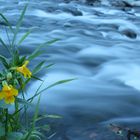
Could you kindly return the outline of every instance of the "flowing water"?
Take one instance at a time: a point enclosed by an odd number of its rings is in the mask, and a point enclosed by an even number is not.
[[[20,36],[30,29],[33,30],[31,34],[21,46],[21,54],[28,55],[34,50],[37,45],[48,40],[59,38],[60,40],[47,48],[45,54],[31,63],[32,67],[43,59],[48,60],[48,63],[55,63],[55,65],[46,72],[39,73],[42,79],[46,79],[44,87],[59,80],[73,78],[77,78],[77,79],[69,83],[57,86],[43,93],[41,101],[41,109],[43,113],[49,113],[62,115],[63,119],[55,121],[60,123],[57,126],[55,140],[92,140],[96,137],[97,140],[119,140],[119,137],[111,136],[112,135],[105,126],[111,123],[117,123],[124,126],[136,128],[139,126],[140,122],[140,45],[140,11],[139,7],[129,8],[107,6],[107,4],[103,5],[90,6],[79,2],[74,2],[66,3],[62,1],[52,0],[31,0],[19,35]],[[14,27],[21,11],[27,1],[9,0],[0,0],[0,10],[9,20]],[[31,95],[40,83],[36,82],[31,84],[28,91]],[[4,27],[0,26],[1,34],[5,40],[5,35]],[[0,49],[1,52],[5,53],[1,47]]]

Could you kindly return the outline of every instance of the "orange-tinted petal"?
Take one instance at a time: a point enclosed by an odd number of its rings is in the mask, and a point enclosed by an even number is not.
[[[1,91],[0,94],[0,100],[1,100],[5,97],[5,93]]]
[[[5,97],[4,100],[6,104],[9,104],[14,103],[15,99],[15,97],[13,96],[8,96],[10,97]]]
[[[29,61],[25,61],[25,62],[21,67],[17,67],[16,70],[24,75],[25,78],[31,78],[32,73],[31,72],[26,66],[28,65]]]
[[[18,90],[12,87],[11,90],[12,95],[17,96],[18,94]]]

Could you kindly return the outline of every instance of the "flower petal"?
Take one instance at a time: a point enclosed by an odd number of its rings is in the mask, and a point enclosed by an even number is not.
[[[11,91],[12,93],[12,95],[17,96],[18,94],[18,90],[12,87]]]
[[[13,96],[8,96],[10,97],[5,97],[4,100],[6,104],[9,104],[14,103],[15,99],[15,97]]]
[[[0,94],[0,100],[1,100],[5,97],[5,93],[1,91]]]
[[[29,62],[27,59],[24,64],[20,67],[17,67],[16,70],[24,75],[25,78],[31,78],[32,73],[31,72],[27,67],[26,67]]]

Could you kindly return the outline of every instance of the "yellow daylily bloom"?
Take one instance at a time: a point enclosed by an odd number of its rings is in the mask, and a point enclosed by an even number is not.
[[[15,97],[13,96],[8,96],[10,97],[5,97],[5,102],[6,104],[10,104],[15,102]]]
[[[17,67],[16,70],[24,75],[25,78],[31,78],[32,74],[31,72],[27,67],[27,66],[29,62],[27,59],[24,64],[20,67]]]
[[[18,94],[18,90],[16,89],[11,85],[6,85],[6,83],[3,87],[1,92],[0,93],[0,99],[4,99],[5,103],[9,104],[14,103],[15,99],[15,95],[16,97]]]

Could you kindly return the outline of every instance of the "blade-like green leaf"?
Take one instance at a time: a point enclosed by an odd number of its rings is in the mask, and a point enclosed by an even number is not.
[[[28,4],[26,4],[23,10],[17,23],[15,33],[14,31],[14,36],[12,41],[12,45],[13,47],[18,33],[19,31],[19,29],[21,25],[26,11]]]
[[[47,115],[48,118],[59,119],[61,119],[63,117],[59,115],[53,115],[55,114],[51,115]]]
[[[33,118],[33,120],[31,128],[27,133],[26,135],[25,133],[25,137],[24,140],[29,140],[29,137],[30,139],[35,129],[35,125],[36,121],[35,120],[37,119],[38,115],[39,107],[41,95],[40,95],[37,102],[34,115]]]
[[[43,80],[33,75],[32,74],[32,78],[37,79],[35,80],[43,81]]]
[[[54,39],[50,41],[48,41],[38,46],[29,57],[28,60],[31,60],[38,56],[39,53],[39,55],[43,53],[44,53],[44,51],[40,51],[41,48],[46,47],[47,47],[53,43],[59,40],[60,39]],[[40,52],[41,52],[41,53],[40,54]]]
[[[2,39],[0,36],[0,43],[2,44],[2,48],[3,46],[9,53],[10,55],[11,53],[10,48],[8,48],[8,47]]]
[[[11,25],[5,16],[1,13],[0,12],[0,17],[2,17],[2,18],[10,29],[13,33],[14,33],[13,29]]]
[[[0,60],[7,69],[9,68],[8,59],[7,60],[4,56],[0,55]]]
[[[1,124],[0,127],[0,140],[1,138],[1,137],[5,135],[5,129]]]
[[[50,132],[51,127],[50,129],[50,125],[46,125],[48,124],[41,126],[39,126],[39,129],[43,129],[43,130],[48,132],[49,130]]]
[[[49,65],[42,67],[42,69],[40,70],[47,69],[55,64],[49,64]]]
[[[36,121],[39,121],[43,119],[50,118],[57,119],[61,119],[63,117],[59,115],[53,115],[55,114],[51,115],[42,115],[37,118]]]
[[[38,73],[41,69],[41,68],[44,64],[46,61],[44,61],[46,60],[42,61],[33,69],[32,73],[34,74]]]
[[[9,133],[8,134],[8,138],[5,140],[22,140],[23,134],[18,132],[11,132]]]
[[[45,136],[40,132],[36,130],[35,129],[32,133],[32,135],[35,135],[40,137],[40,138]]]
[[[61,39],[54,39],[49,41],[48,40],[47,45],[50,45],[60,40]]]
[[[43,139],[39,136],[34,134],[33,133],[30,137],[31,140],[41,140]]]
[[[76,79],[71,79],[61,80],[57,82],[56,82],[53,84],[52,84],[49,86],[43,89],[30,98],[29,97],[28,101],[32,101],[36,96],[40,95],[40,94],[48,89],[58,85],[66,83],[77,79],[75,78]]]
[[[26,59],[26,56],[22,56],[21,58],[20,56],[19,65],[22,65]]]
[[[25,33],[21,38],[17,44],[19,47],[20,45],[28,36],[31,32],[32,31],[29,31]]]
[[[15,50],[14,55],[13,61],[14,65],[18,65],[20,58],[18,50]]]
[[[66,83],[77,79],[75,78],[76,79],[71,79],[61,80],[57,82],[56,82],[53,84],[47,87],[46,89],[48,89],[58,85]],[[44,88],[44,90],[45,90],[45,89]]]
[[[28,58],[29,62],[30,61],[42,54],[43,54],[43,51],[39,51],[32,53]]]
[[[20,98],[16,98],[16,101],[20,104],[29,106],[30,105],[31,107],[31,103],[30,103],[25,100]]]
[[[42,95],[39,95],[38,100],[36,106],[34,115],[33,119],[32,128],[30,129],[34,130],[35,129],[35,125],[37,117],[38,117],[39,107],[41,96]]]

